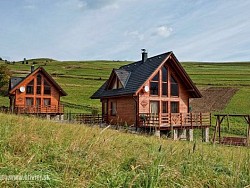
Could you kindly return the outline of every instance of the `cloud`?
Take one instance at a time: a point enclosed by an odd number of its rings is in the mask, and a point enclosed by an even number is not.
[[[125,36],[126,36],[138,39],[141,41],[144,39],[144,34],[142,34],[138,31],[136,30],[134,31],[127,31],[125,32]]]
[[[173,30],[171,27],[165,26],[160,26],[156,28],[155,27],[153,34],[151,34],[155,36],[159,36],[161,37],[166,38],[170,36]]]
[[[88,9],[94,9],[109,8],[117,8],[119,7],[117,3],[119,1],[117,0],[79,0],[82,2],[82,6]]]
[[[34,5],[29,4],[31,5],[24,5],[23,8],[26,9],[31,10],[33,10],[37,7]]]

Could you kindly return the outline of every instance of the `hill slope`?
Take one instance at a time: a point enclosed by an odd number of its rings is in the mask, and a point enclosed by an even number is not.
[[[42,120],[18,116],[0,114],[0,173],[2,178],[7,178],[7,175],[17,175],[44,176],[48,179],[37,181],[0,181],[0,187],[149,187],[244,187],[250,185],[250,150],[242,147],[229,147],[215,146],[198,143],[178,142],[160,139],[153,137],[148,137],[123,133],[112,130],[102,130],[96,127],[92,128],[79,125],[59,124]]]
[[[30,69],[31,64],[35,62],[35,67],[42,66],[46,69],[68,94],[68,96],[62,98],[62,100],[66,106],[66,111],[86,113],[90,113],[92,109],[96,107],[100,110],[101,105],[99,100],[91,100],[90,97],[108,78],[113,68],[117,68],[130,62],[110,61],[57,61],[46,59],[39,59],[37,60],[28,60],[28,64],[24,64],[17,62],[14,64],[8,64],[9,68],[13,71],[15,76],[25,76]],[[243,113],[250,113],[250,109],[247,102],[250,91],[250,63],[242,63],[238,62],[232,63],[194,63],[191,62],[187,63],[181,63],[194,82],[200,89],[211,87],[227,87],[239,89],[235,96],[233,96],[233,109],[231,104],[225,106],[230,106],[226,111],[230,113],[234,112]],[[7,97],[0,96],[0,104],[3,105],[8,106],[9,101]],[[0,65],[4,63],[0,61]],[[240,94],[241,98],[237,98]],[[230,99],[228,103],[232,103]]]

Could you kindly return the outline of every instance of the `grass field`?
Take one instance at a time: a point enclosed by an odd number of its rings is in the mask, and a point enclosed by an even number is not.
[[[250,185],[250,150],[243,147],[228,147],[216,145],[204,144],[197,142],[179,142],[152,137],[129,134],[106,129],[100,129],[97,127],[89,127],[80,125],[60,124],[38,119],[12,115],[0,114],[0,173],[2,180],[0,183],[0,187],[114,187],[134,188],[175,187],[188,187],[192,188],[197,187],[246,187]],[[8,175],[31,176],[46,176],[47,180],[33,181],[7,181]]]
[[[64,89],[68,94],[68,96],[62,98],[62,101],[69,104],[65,111],[89,113],[93,107],[97,107],[100,111],[100,104],[99,100],[92,100],[89,98],[108,78],[113,68],[117,68],[130,62],[106,61],[81,61],[77,62],[73,61],[58,61],[47,59],[36,59],[34,60],[28,60],[28,64],[23,64],[20,62],[16,62],[13,66],[12,64],[8,65],[11,70],[14,71],[14,75],[19,76],[26,76],[30,69],[31,64],[35,63],[35,67],[43,66]],[[234,62],[236,63],[209,63],[188,62],[184,63],[181,63],[194,82],[199,88],[211,86],[234,87],[240,88],[240,89],[226,109],[225,112],[234,113],[250,113],[250,110],[248,101],[248,97],[250,93],[250,63]],[[7,97],[2,96],[0,99],[0,103],[7,106],[9,101]],[[73,105],[79,105],[74,108]],[[1,65],[5,62],[0,62]]]

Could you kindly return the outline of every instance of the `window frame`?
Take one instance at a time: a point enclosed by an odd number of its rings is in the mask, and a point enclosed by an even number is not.
[[[43,94],[46,95],[51,95],[51,92],[52,88],[48,81],[45,79],[44,80],[44,87]],[[49,91],[49,93],[46,93],[46,91]],[[46,89],[50,88],[49,89],[49,90]]]
[[[111,101],[110,103],[111,109],[110,107],[111,111],[111,116],[116,116],[117,114],[117,102],[115,101]]]
[[[34,98],[32,97],[26,97],[25,100],[25,106],[33,106],[34,104]],[[31,100],[31,104],[27,104],[28,99],[29,100]]]
[[[170,93],[171,97],[179,97],[179,86],[178,82],[177,82],[175,77],[172,75],[171,74],[170,83]],[[176,91],[173,90],[176,89]],[[174,79],[174,83],[173,81]],[[176,93],[178,94],[175,94]]]
[[[162,81],[161,88],[161,95],[167,97],[168,97],[168,89],[169,91],[168,86],[168,66],[167,68],[164,64],[161,69],[161,74],[162,72],[161,76],[162,74],[161,78],[162,76],[161,81]],[[164,80],[163,69],[167,70],[166,71],[165,79]],[[164,87],[165,85],[165,90],[163,89]]]
[[[35,94],[34,93],[34,79],[33,79],[27,84],[26,89],[26,94],[31,95]]]
[[[170,104],[170,109],[171,113],[180,113],[180,108],[179,104],[180,105],[179,101],[171,101]],[[171,105],[176,104],[178,104],[175,106],[177,110],[175,111],[173,111],[173,106]]]
[[[157,74],[153,75],[155,76],[150,80],[150,96],[159,96],[159,90],[160,90],[159,86],[160,80],[159,82],[160,73],[158,70]],[[153,84],[157,84],[157,91],[156,89],[157,93],[155,94],[152,92],[155,90],[152,90],[152,86]],[[159,80],[154,80],[154,79],[157,75],[158,79]]]

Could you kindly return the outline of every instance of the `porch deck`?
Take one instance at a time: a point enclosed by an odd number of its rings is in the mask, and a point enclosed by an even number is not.
[[[209,113],[168,113],[156,114],[144,113],[140,113],[139,116],[139,127],[144,128],[155,128],[161,130],[169,130],[172,128],[180,128],[178,129],[187,128],[199,128],[210,127],[211,123],[211,114]]]
[[[39,106],[32,105],[30,106],[16,106],[14,109],[14,113],[19,114],[63,114],[64,112],[64,106],[62,105],[48,105],[44,106],[38,105]]]

